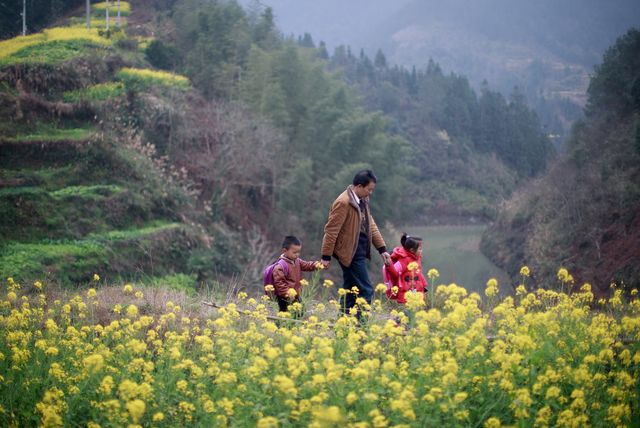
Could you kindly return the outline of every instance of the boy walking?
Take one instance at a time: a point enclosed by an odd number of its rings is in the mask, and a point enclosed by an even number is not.
[[[301,276],[301,271],[312,271],[316,270],[316,266],[319,262],[300,260],[301,246],[301,241],[294,236],[286,236],[282,245],[282,253],[278,261],[273,270],[273,285],[280,312],[287,312],[293,303],[300,302]],[[302,313],[296,313],[295,316],[300,316]]]

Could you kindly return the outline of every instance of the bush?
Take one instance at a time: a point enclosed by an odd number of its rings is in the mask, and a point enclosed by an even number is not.
[[[176,47],[172,45],[166,44],[158,40],[153,40],[148,46],[145,51],[146,56],[148,61],[155,67],[166,70],[171,70],[175,68],[177,64],[177,59],[180,57]]]

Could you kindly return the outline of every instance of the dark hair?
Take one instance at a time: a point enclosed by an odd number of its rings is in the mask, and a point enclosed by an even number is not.
[[[289,249],[291,245],[301,245],[301,242],[297,237],[293,236],[286,236],[283,241],[282,248]]]
[[[354,176],[353,181],[353,185],[355,186],[359,185],[366,186],[372,181],[377,184],[377,178],[371,170],[361,170]]]
[[[409,251],[413,251],[417,250],[422,242],[422,238],[413,236],[409,236],[408,234],[404,233],[401,238],[400,241],[403,248]]]

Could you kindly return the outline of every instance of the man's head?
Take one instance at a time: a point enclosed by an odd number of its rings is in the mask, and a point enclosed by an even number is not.
[[[293,236],[286,236],[283,242],[282,247],[283,255],[291,260],[296,260],[300,256],[301,248],[301,241],[297,237]]]
[[[377,182],[377,178],[371,170],[362,170],[357,173],[354,177],[353,181],[354,191],[359,198],[364,198],[368,197],[372,194]]]

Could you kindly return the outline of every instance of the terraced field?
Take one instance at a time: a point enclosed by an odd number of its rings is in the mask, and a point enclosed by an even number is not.
[[[159,85],[189,88],[188,80],[184,77],[142,68],[143,52],[130,43],[120,48],[118,40],[128,40],[125,32],[115,27],[112,34],[104,31],[104,3],[95,6],[91,30],[84,29],[79,17],[73,18],[65,25],[27,36],[0,42],[0,222],[0,277],[15,277],[25,281],[43,277],[66,284],[87,280],[95,271],[107,276],[136,276],[157,277],[179,274],[186,265],[194,240],[175,195],[168,195],[162,175],[126,141],[120,140],[103,125],[103,114],[113,114],[103,103],[121,100]],[[129,3],[121,2],[121,15],[128,15]],[[128,67],[125,57],[136,61],[137,68]]]

